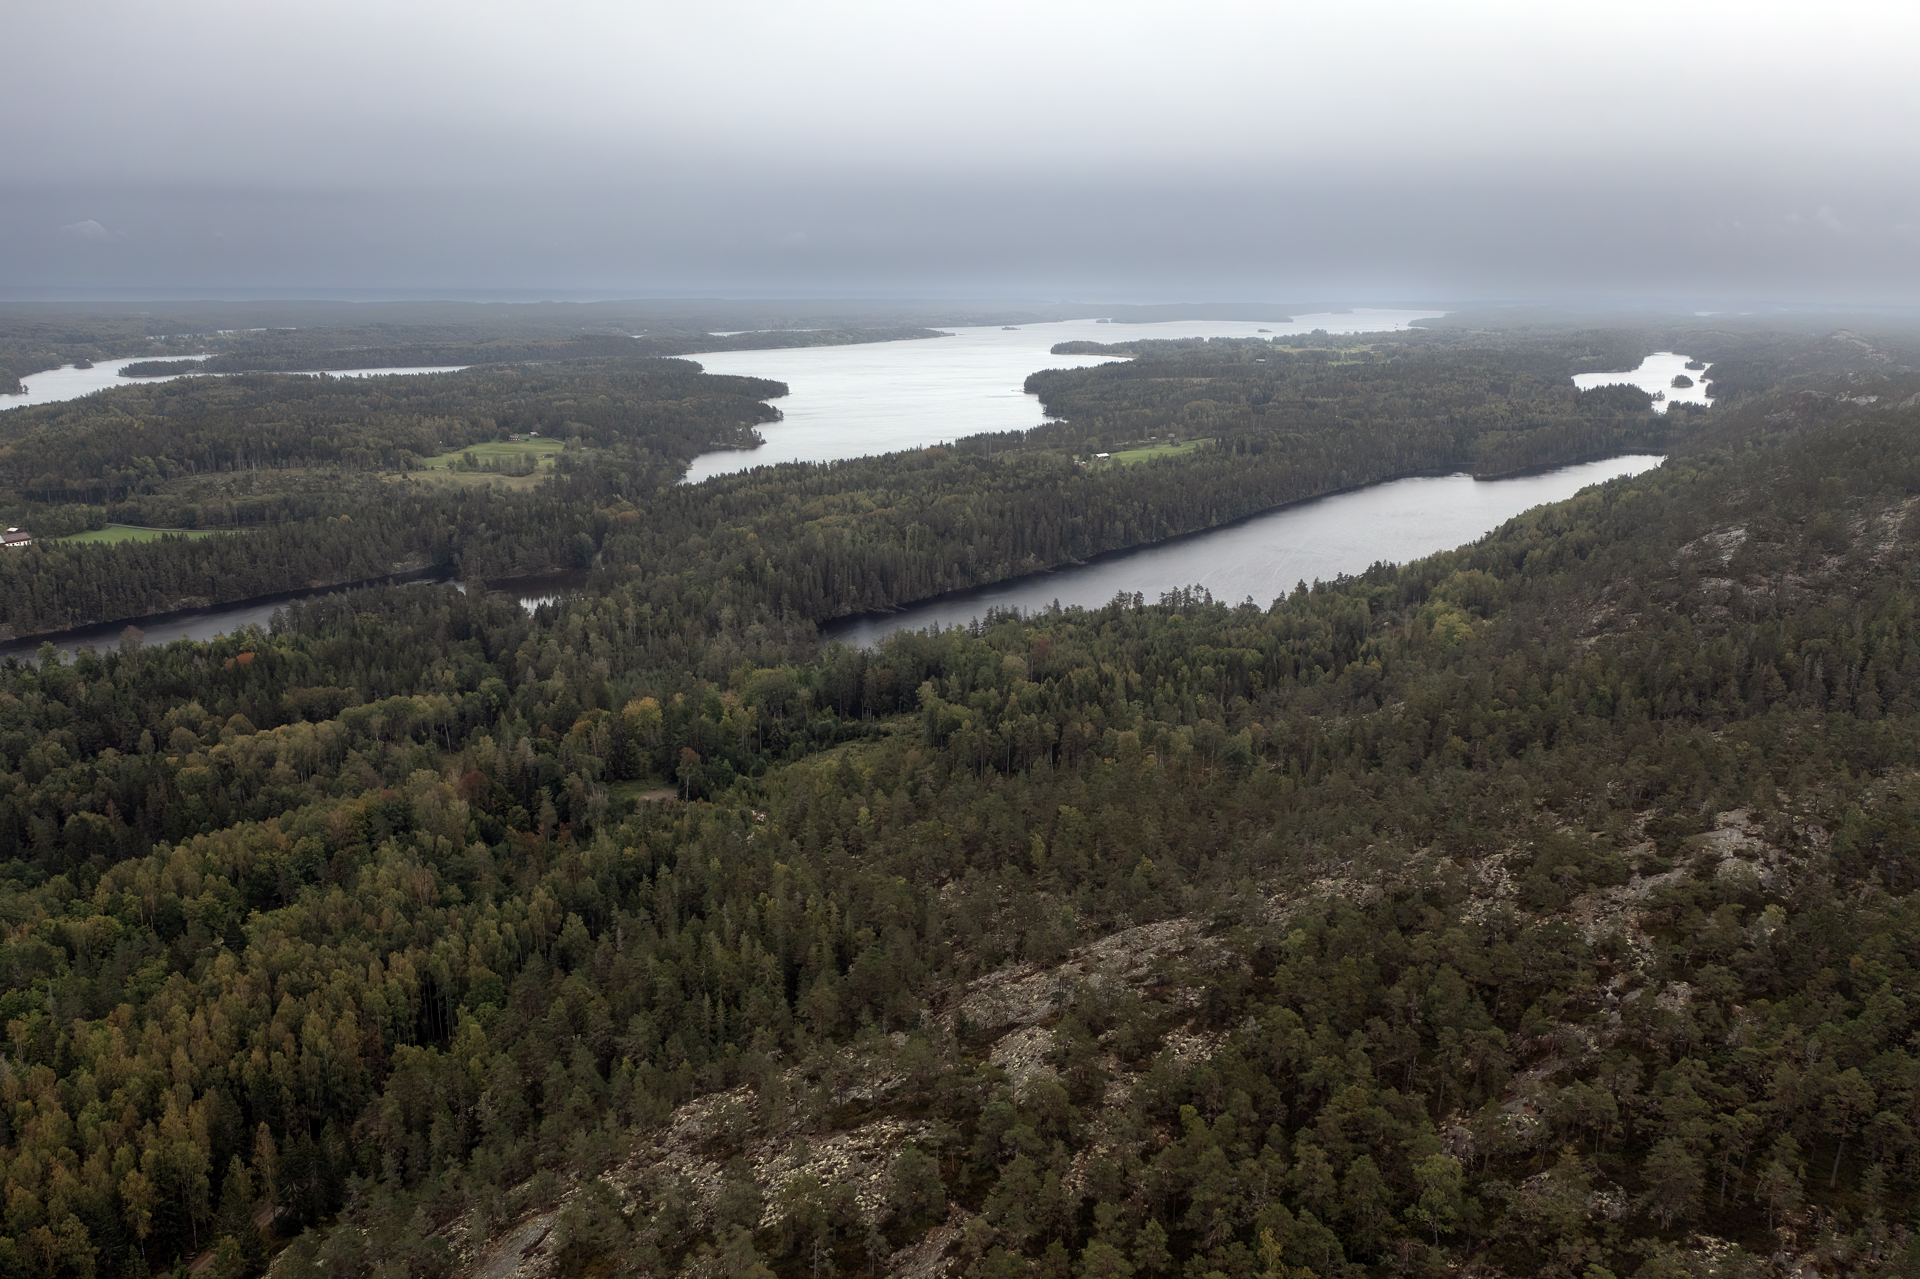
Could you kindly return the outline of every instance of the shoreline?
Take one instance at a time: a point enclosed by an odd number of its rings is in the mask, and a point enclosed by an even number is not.
[[[319,586],[297,588],[213,604],[186,604],[163,612],[83,624],[67,628],[0,639],[0,662],[9,659],[30,661],[40,646],[51,641],[64,651],[115,645],[126,628],[142,630],[277,606],[332,594],[383,586],[452,585],[465,590],[465,584],[451,572],[431,565],[372,577]],[[572,571],[560,570],[555,572],[481,580],[476,583],[488,591],[512,591],[517,583],[543,584]]]
[[[823,637],[829,637],[829,630],[851,630],[865,622],[876,622],[946,601],[957,601],[971,593],[1029,583],[1152,550],[1212,535],[1282,511],[1403,481],[1465,476],[1477,483],[1490,483],[1550,474],[1563,469],[1626,457],[1659,456],[1663,462],[1668,454],[1603,453],[1489,476],[1462,470],[1428,470],[1403,473],[1283,502],[1217,523],[1176,533],[1163,538],[1102,551],[1081,559],[1069,559],[1044,568],[937,593],[889,607],[844,614],[815,623]]]
[[[862,610],[814,621],[822,640],[919,609],[959,600],[975,592],[1011,588],[1229,530],[1277,513],[1403,481],[1464,476],[1479,484],[1527,478],[1619,457],[1656,456],[1650,453],[1604,453],[1487,476],[1460,469],[1434,469],[1395,474],[1270,505],[1219,522],[1176,532],[1166,537],[1103,550],[1086,557],[1063,560],[1049,566],[939,592],[883,608]],[[73,652],[84,646],[113,645],[127,628],[145,629],[289,603],[326,594],[381,586],[457,582],[452,573],[431,566],[403,567],[384,575],[286,590],[217,603],[182,600],[176,608],[138,616],[103,620],[11,637],[0,633],[0,657],[24,658],[48,641]],[[578,575],[576,570],[557,570],[480,582],[488,590],[508,590],[515,582],[537,587]]]

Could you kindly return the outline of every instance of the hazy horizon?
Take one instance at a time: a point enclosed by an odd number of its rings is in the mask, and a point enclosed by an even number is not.
[[[396,8],[349,0],[318,11],[105,0],[77,24],[70,8],[27,0],[12,16],[14,62],[0,90],[0,298],[66,290],[126,295],[481,297],[1013,297],[1155,301],[1327,299],[1345,305],[1542,299],[1606,305],[1904,305],[1920,297],[1920,177],[1910,130],[1920,92],[1903,66],[1920,13],[1893,5],[1618,4],[1590,17],[1489,0],[1313,12],[1236,3],[1188,14],[1157,7],[1063,2],[925,11],[847,0],[817,6],[561,3],[534,12],[502,0],[421,0]]]

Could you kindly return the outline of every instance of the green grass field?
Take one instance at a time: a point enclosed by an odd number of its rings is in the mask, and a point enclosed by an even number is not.
[[[98,530],[91,530],[56,539],[61,542],[76,544],[112,544],[155,540],[168,535],[197,538],[217,535],[235,530],[196,530],[147,528],[115,524]]]
[[[537,486],[553,469],[552,456],[564,448],[560,441],[542,438],[507,442],[489,442],[423,459],[424,470],[410,471],[390,478],[412,479],[439,486],[475,486],[500,485],[508,489],[528,490]],[[469,455],[482,464],[490,461],[507,468],[525,456],[534,459],[534,470],[529,474],[516,476],[501,470],[475,470],[455,469],[454,464]]]
[[[423,466],[432,469],[451,469],[469,455],[483,465],[490,460],[505,466],[522,456],[533,456],[538,469],[551,470],[550,456],[563,450],[561,441],[545,438],[514,441],[490,441],[423,459]]]
[[[1177,445],[1155,445],[1115,452],[1106,460],[1110,464],[1137,464],[1153,458],[1179,456],[1193,451],[1202,445],[1211,443],[1212,439],[1197,439],[1183,442]]]

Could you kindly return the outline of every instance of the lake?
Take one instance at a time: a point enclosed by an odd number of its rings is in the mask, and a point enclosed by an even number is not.
[[[168,377],[121,377],[120,370],[130,364],[158,358],[202,358],[206,357],[141,356],[97,363],[90,369],[81,369],[70,365],[29,375],[21,380],[28,390],[25,395],[0,395],[0,410],[75,399],[105,389],[172,380]],[[327,374],[334,377],[359,377],[454,372],[467,366],[385,369],[329,370]],[[176,376],[202,376],[198,374],[181,374]],[[309,373],[300,376],[317,376]]]
[[[1031,429],[1045,420],[1038,399],[1022,390],[1027,375],[1046,368],[1082,367],[1113,361],[1112,356],[1054,356],[1048,350],[1056,343],[1079,340],[1109,343],[1168,338],[1290,336],[1324,328],[1329,334],[1402,330],[1413,320],[1440,314],[1436,311],[1361,309],[1348,312],[1299,315],[1290,323],[1183,321],[1149,324],[1109,324],[1090,319],[1019,326],[957,328],[950,337],[854,345],[691,354],[709,372],[764,377],[788,383],[790,395],[774,402],[785,420],[758,428],[767,441],[760,449],[711,451],[694,460],[686,479],[689,483],[762,465],[793,461],[825,461],[911,449],[980,433]]]
[[[1573,379],[1577,387],[1583,390],[1605,385],[1622,384],[1634,385],[1652,394],[1663,394],[1665,399],[1656,399],[1653,408],[1662,413],[1670,403],[1710,404],[1710,397],[1704,380],[1709,370],[1689,370],[1684,366],[1692,357],[1663,350],[1647,356],[1634,371],[1622,372],[1577,374]],[[1696,385],[1686,388],[1671,387],[1672,378],[1683,374],[1691,378]]]
[[[1169,590],[1199,585],[1229,603],[1251,597],[1263,608],[1297,584],[1362,572],[1376,561],[1405,562],[1475,540],[1524,510],[1571,496],[1588,485],[1645,471],[1664,460],[1657,455],[1632,455],[1484,482],[1465,475],[1405,479],[1301,502],[1161,544],[1107,555],[1083,565],[936,598],[894,613],[842,619],[821,628],[828,637],[866,647],[897,631],[965,625],[991,608],[1046,609],[1052,602],[1098,608],[1120,591],[1143,593],[1150,601]],[[329,593],[311,590],[223,608],[197,610],[141,621],[145,643],[164,643],[177,638],[208,639],[253,625],[267,627],[273,612],[291,599]],[[513,593],[528,610],[563,599],[579,585],[580,574],[555,574],[492,584]],[[117,644],[124,622],[54,636],[64,652],[90,645],[103,650]],[[32,658],[41,641],[0,643],[0,657]]]
[[[1648,470],[1664,460],[1656,455],[1632,455],[1484,482],[1465,475],[1403,479],[1283,507],[1222,527],[1135,550],[1117,552],[1080,566],[944,596],[889,614],[871,614],[833,622],[822,628],[829,636],[855,646],[869,646],[897,631],[965,625],[992,608],[1041,611],[1057,600],[1064,606],[1101,607],[1122,591],[1141,593],[1151,602],[1165,592],[1190,586],[1206,587],[1216,599],[1236,604],[1249,596],[1263,609],[1299,583],[1359,573],[1378,561],[1402,563],[1477,540],[1523,510],[1567,498],[1591,484]]]
[[[28,392],[23,395],[0,395],[0,410],[17,408],[78,398],[103,389],[163,379],[126,378],[119,376],[119,370],[130,364],[156,358],[183,358],[170,357],[140,356],[100,362],[86,370],[69,365],[28,375],[21,379]]]
[[[856,345],[705,353],[689,356],[711,372],[763,377],[788,382],[791,394],[776,402],[786,420],[760,428],[768,443],[755,451],[723,450],[703,455],[693,462],[687,482],[782,461],[821,461],[895,451],[985,432],[1028,429],[1043,421],[1038,400],[1021,390],[1026,376],[1041,369],[1095,365],[1116,357],[1049,355],[1051,345],[1076,339],[1107,342],[1190,337],[1254,337],[1303,335],[1320,328],[1331,334],[1404,330],[1412,320],[1443,314],[1432,310],[1357,309],[1350,312],[1302,314],[1290,322],[1179,321],[1151,324],[1108,324],[1089,319],[1021,326],[953,328],[951,337]],[[27,376],[25,396],[0,396],[0,410],[72,399],[104,389],[167,379],[123,378],[118,370],[140,360],[181,357],[142,356],[101,362],[86,371],[69,366]],[[327,371],[330,376],[395,376],[458,371],[465,366]]]
[[[964,625],[990,608],[1042,609],[1053,603],[1099,607],[1122,590],[1154,598],[1168,590],[1199,585],[1231,603],[1250,597],[1263,607],[1301,582],[1360,572],[1377,561],[1403,562],[1475,540],[1522,510],[1569,496],[1584,486],[1658,465],[1656,456],[1631,456],[1494,481],[1476,481],[1465,475],[1406,479],[1308,501],[1159,545],[1105,556],[1089,564],[928,601],[899,613],[842,620],[825,628],[833,637],[863,646],[899,629]],[[1298,317],[1292,324],[1221,322],[1114,325],[1085,320],[1019,327],[960,329],[954,337],[851,346],[705,354],[694,357],[711,370],[787,380],[786,421],[763,428],[770,443],[752,452],[725,451],[700,458],[690,480],[778,460],[829,459],[907,448],[992,430],[1026,429],[1042,418],[1037,401],[1019,388],[1035,369],[1104,362],[1105,357],[1055,357],[1047,353],[1053,343],[1082,339],[1115,342],[1147,338],[1288,336],[1322,328],[1331,333],[1398,330],[1427,312],[1359,311]],[[202,639],[267,621],[280,599],[195,612],[145,623],[147,643],[182,637]],[[1633,374],[1586,374],[1584,383],[1672,377],[1664,360],[1684,362],[1685,357],[1661,352]],[[121,624],[58,637],[63,648],[116,643]],[[529,581],[517,593],[530,608],[567,593],[565,584]],[[70,394],[126,383],[109,362],[93,370],[63,370],[98,382]],[[0,647],[0,654],[31,655],[38,641]],[[350,370],[341,376],[449,370]],[[80,385],[71,377],[48,388],[49,400],[60,386]],[[43,372],[29,386],[61,376]]]

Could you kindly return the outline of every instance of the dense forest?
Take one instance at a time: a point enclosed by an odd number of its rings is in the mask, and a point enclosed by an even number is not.
[[[377,334],[301,331],[272,332],[201,361],[160,360],[136,362],[121,370],[129,378],[194,372],[227,373],[539,363],[637,355],[662,357],[704,352],[857,344],[944,336],[936,330],[908,326],[873,329],[780,329],[723,334],[605,334],[538,341],[516,340],[427,342],[367,342],[365,337],[393,337],[387,331]]]
[[[101,501],[169,502],[240,475],[306,476],[284,499],[344,527],[402,493],[449,557],[576,554],[595,566],[589,591],[530,615],[505,596],[432,585],[325,596],[286,608],[268,631],[0,665],[1,1274],[449,1275],[499,1260],[545,1274],[1124,1276],[1914,1273],[1920,1184],[1920,1062],[1913,1056],[1920,803],[1920,420],[1910,346],[1770,337],[1748,349],[1746,383],[1708,413],[1658,418],[1629,397],[1554,396],[1552,370],[1500,335],[1321,362],[1204,349],[1045,378],[1057,422],[1026,440],[676,484],[623,450],[708,430],[706,376],[681,366],[569,365],[370,390],[281,377],[130,388],[67,407],[78,482],[137,438],[200,443]],[[1519,517],[1471,547],[1250,603],[1181,592],[894,638],[872,651],[820,643],[814,624],[842,612],[1219,513],[1289,488],[1357,482],[1403,413],[1399,465],[1437,466],[1518,420],[1576,452],[1591,429],[1661,431],[1667,465]],[[320,452],[447,442],[466,408],[497,392],[502,412],[582,424],[555,475],[530,487],[435,488]],[[18,553],[55,591],[237,553],[221,573],[293,553],[264,521],[229,539]],[[1188,427],[1186,389],[1207,388],[1218,446],[1134,467],[1083,466],[1071,442]],[[688,410],[645,433],[594,403],[674,378]],[[45,467],[50,420],[5,437]],[[233,439],[263,455],[223,467]]]
[[[1083,316],[1084,308],[1023,302],[951,301],[656,299],[581,303],[339,302],[305,301],[108,304],[0,302],[0,395],[18,391],[21,377],[74,362],[145,356],[162,361],[185,355],[214,355],[216,372],[425,367],[620,354],[677,355],[706,351],[848,343],[933,336],[942,327],[1033,323]]]
[[[117,522],[151,527],[236,530],[242,537],[95,547],[44,540],[0,564],[0,623],[17,635],[164,611],[190,602],[219,603],[309,586],[354,581],[436,565],[477,579],[586,566],[619,513],[602,510],[609,502],[632,514],[633,500],[679,478],[688,460],[704,449],[757,443],[756,424],[779,420],[765,400],[786,394],[784,385],[760,379],[710,376],[686,360],[629,360],[471,369],[458,374],[375,379],[336,379],[261,375],[171,381],[98,393],[80,400],[14,411],[0,422],[0,488],[16,496],[8,521],[56,534]],[[564,441],[563,482],[531,490],[410,481],[426,458],[521,433]],[[576,501],[579,488],[600,496],[600,502]]]
[[[192,344],[162,336],[149,336],[146,322],[141,317],[120,315],[68,317],[55,312],[12,312],[0,307],[0,397],[21,392],[23,376],[73,363],[142,354],[180,354],[192,349]]]
[[[1054,353],[1109,353],[1135,358],[1093,368],[1036,372],[1025,383],[1053,415],[1067,420],[1063,434],[1084,451],[1102,451],[1161,434],[1210,438],[1242,458],[1284,449],[1292,453],[1341,451],[1381,459],[1388,473],[1467,471],[1486,476],[1665,446],[1672,422],[1651,412],[1651,399],[1634,387],[1615,385],[1578,392],[1568,380],[1569,354],[1546,343],[1522,350],[1487,348],[1434,350],[1404,342],[1291,349],[1257,338],[1135,342],[1109,346],[1080,342],[1061,344]],[[1637,365],[1639,353],[1616,362]]]
[[[1625,386],[1576,393],[1566,381],[1564,351],[1392,346],[1344,354],[1291,353],[1257,341],[1145,346],[1126,363],[1036,374],[1027,383],[1057,421],[1032,431],[877,459],[767,467],[689,487],[671,483],[701,450],[758,443],[755,425],[776,420],[780,383],[702,375],[694,363],[627,357],[484,368],[392,379],[317,379],[254,375],[148,384],[13,413],[0,423],[0,499],[7,521],[56,535],[111,524],[247,531],[246,539],[171,540],[136,548],[46,545],[0,562],[0,625],[15,636],[436,566],[473,579],[592,567],[638,586],[661,611],[710,608],[712,599],[788,609],[810,623],[1007,578],[1229,522],[1284,503],[1400,476],[1466,470],[1489,475],[1665,446],[1681,414],[1655,415],[1645,394]],[[524,432],[565,442],[555,475],[532,491],[450,487],[419,471],[424,459]],[[1143,467],[1088,467],[1086,457],[1118,441],[1200,435],[1204,449]]]
[[[636,449],[679,462],[704,449],[758,442],[752,428],[780,416],[762,401],[786,394],[785,385],[763,379],[708,376],[690,361],[632,359],[520,367],[484,367],[449,375],[355,378],[249,376],[179,380],[121,388],[77,400],[14,411],[0,430],[0,486],[34,502],[111,502],[192,475],[336,467],[345,470],[408,471],[422,459],[512,434],[541,434],[597,450]]]

